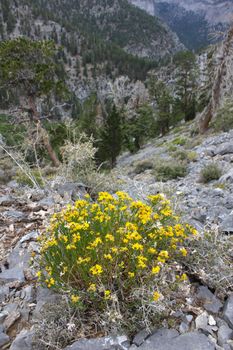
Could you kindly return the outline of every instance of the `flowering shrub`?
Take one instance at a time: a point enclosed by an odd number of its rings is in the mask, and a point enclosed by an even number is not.
[[[106,192],[101,192],[94,204],[87,195],[85,200],[78,200],[74,206],[69,206],[61,212],[53,216],[48,233],[41,237],[41,253],[40,264],[41,268],[37,277],[49,287],[64,291],[68,294],[71,302],[83,308],[90,306],[98,310],[104,310],[113,304],[118,310],[127,302],[132,308],[136,305],[135,301],[141,298],[140,290],[144,289],[148,298],[147,303],[157,302],[162,297],[157,280],[168,263],[175,261],[176,257],[187,256],[187,250],[183,247],[184,239],[197,232],[190,226],[179,223],[178,217],[174,216],[168,200],[161,194],[148,197],[148,204],[140,201],[133,201],[125,192],[117,192],[114,196]],[[186,280],[185,274],[176,277],[180,280]]]

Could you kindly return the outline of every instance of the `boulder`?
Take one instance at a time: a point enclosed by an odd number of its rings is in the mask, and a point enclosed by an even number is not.
[[[115,350],[126,350],[130,347],[128,339],[126,336],[120,336],[112,337],[108,336],[110,337],[105,337],[93,339],[82,339],[65,348],[64,350]]]
[[[220,145],[220,146],[216,148],[214,152],[215,152],[215,155],[221,155],[232,154],[233,152],[233,143],[231,142],[226,142],[228,143],[224,143]]]
[[[32,346],[33,331],[23,330],[22,330],[16,338],[11,345],[10,350],[31,350],[33,349]]]
[[[229,327],[231,327],[233,330],[233,294],[231,294],[228,298],[224,306],[223,312],[223,316],[224,320],[228,323]]]
[[[181,335],[177,335],[177,332],[172,330],[166,330],[166,332],[156,334],[147,339],[137,350],[215,350],[215,347],[204,334],[201,334],[197,332],[193,332],[187,333]]]

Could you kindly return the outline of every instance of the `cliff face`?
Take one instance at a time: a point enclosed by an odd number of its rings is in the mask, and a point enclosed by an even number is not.
[[[152,15],[158,16],[167,23],[170,28],[176,33],[183,44],[190,49],[197,49],[207,44],[216,39],[213,34],[217,31],[225,30],[229,25],[232,18],[233,8],[233,0],[154,0],[130,0],[131,3],[145,10]]]

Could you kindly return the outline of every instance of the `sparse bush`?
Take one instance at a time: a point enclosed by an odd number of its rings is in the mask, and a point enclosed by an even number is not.
[[[177,146],[173,145],[174,144],[169,144],[167,147],[168,152],[172,152],[170,153],[175,152],[177,151]]]
[[[194,151],[191,151],[187,153],[187,158],[189,162],[196,162],[198,158],[198,154]]]
[[[187,255],[187,251],[183,246],[183,241],[197,232],[189,225],[182,225],[172,212],[169,201],[161,194],[148,197],[148,204],[138,201],[133,201],[125,192],[118,192],[113,196],[106,192],[100,192],[96,203],[91,202],[89,198],[77,201],[74,206],[69,206],[64,210],[53,217],[47,234],[40,238],[41,244],[40,270],[38,274],[39,280],[50,288],[66,293],[71,301],[79,310],[79,314],[86,318],[94,312],[99,319],[98,328],[113,330],[124,328],[136,330],[143,327],[149,327],[153,322],[165,309],[162,300],[171,297],[168,291],[180,285],[181,281],[187,279],[186,275],[180,273],[180,277],[176,278],[177,272],[174,263],[178,257]],[[174,275],[173,283],[164,283],[167,275]]]
[[[86,176],[91,172],[96,171],[96,167],[94,159],[97,149],[93,145],[94,140],[92,138],[88,138],[83,134],[78,141],[74,143],[70,141],[66,141],[65,145],[61,149],[62,160],[63,160],[60,170],[60,173],[67,179],[72,180],[85,181]]]
[[[137,174],[143,173],[144,171],[149,169],[153,169],[154,165],[152,161],[148,160],[144,160],[137,162],[135,165],[134,173],[135,172]]]
[[[182,137],[179,137],[175,138],[172,142],[172,144],[177,145],[184,146],[186,144],[187,140],[186,138]]]
[[[187,152],[183,150],[179,150],[175,152],[173,156],[175,156],[173,157],[181,161],[187,160]]]
[[[197,153],[193,151],[188,152],[184,150],[179,150],[175,152],[173,156],[180,161],[193,162],[197,160]]]
[[[203,168],[201,172],[200,177],[201,182],[206,183],[211,182],[209,181],[217,180],[221,177],[222,173],[221,169],[220,168],[217,164],[213,163],[210,163]]]
[[[161,181],[166,181],[179,178],[180,177],[185,177],[187,173],[187,166],[185,163],[173,162],[169,161],[171,162],[163,162],[155,166],[155,171],[157,179]]]

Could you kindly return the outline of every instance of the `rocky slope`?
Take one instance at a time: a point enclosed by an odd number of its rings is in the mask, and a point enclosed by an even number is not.
[[[178,36],[185,46],[191,49],[196,49],[207,44],[207,43],[211,42],[211,35],[213,40],[214,36],[213,34],[226,28],[231,23],[233,8],[233,2],[229,0],[228,1],[224,0],[219,1],[217,0],[208,1],[204,0],[195,1],[191,0],[187,1],[173,0],[129,0],[134,4],[139,7],[146,10],[150,14],[158,16],[167,23],[172,30],[177,33]]]
[[[187,285],[185,293],[179,297],[180,312],[174,314],[172,327],[164,320],[162,329],[153,330],[151,334],[144,330],[131,339],[123,335],[115,337],[101,337],[97,339],[80,340],[65,348],[65,350],[104,350],[108,349],[131,350],[150,350],[154,349],[163,350],[231,350],[233,343],[233,322],[232,265],[231,244],[233,228],[232,210],[233,176],[232,162],[233,148],[233,131],[205,137],[189,138],[193,125],[184,127],[150,143],[135,155],[125,154],[118,159],[117,173],[122,187],[134,197],[142,199],[148,194],[154,194],[159,191],[165,192],[173,201],[177,211],[187,220],[197,227],[202,236],[205,229],[210,229],[214,237],[224,244],[224,252],[214,250],[213,265],[208,266],[210,277],[206,277],[206,266],[202,262],[195,279],[190,272],[190,281]],[[47,224],[51,214],[77,198],[82,197],[85,192],[83,185],[72,183],[65,183],[57,187],[49,187],[43,190],[35,190],[23,187],[13,181],[0,188],[1,247],[0,296],[0,347],[13,350],[52,349],[47,342],[32,344],[38,322],[48,327],[43,311],[46,306],[50,309],[58,308],[61,301],[60,296],[45,288],[41,288],[36,281],[35,268],[30,267],[30,258],[38,254],[38,245],[37,238]],[[157,180],[153,170],[144,169],[139,172],[135,170],[140,162],[150,161],[155,162],[166,159],[171,163],[175,158],[176,151],[193,152],[188,165],[188,171],[185,177],[163,182]],[[201,169],[213,162],[222,168],[222,175],[220,179],[204,184],[199,181]],[[50,324],[52,335],[54,327],[61,327],[61,323]],[[208,259],[208,252],[204,250],[204,259]],[[207,246],[211,249],[216,246],[209,242]],[[70,327],[67,337],[72,335]],[[72,327],[72,319],[67,324]],[[229,251],[225,248],[229,246]]]

